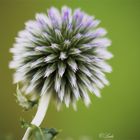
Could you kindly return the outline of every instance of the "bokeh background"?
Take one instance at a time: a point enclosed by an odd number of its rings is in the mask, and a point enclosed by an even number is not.
[[[105,139],[100,135],[105,135],[110,133],[114,136],[113,140],[140,140],[140,0],[0,0],[0,140],[4,140],[4,135],[13,136],[15,140],[20,140],[25,130],[21,129],[19,119],[21,117],[28,121],[31,120],[36,110],[35,108],[31,111],[25,112],[19,107],[15,100],[14,94],[16,86],[12,84],[12,75],[13,71],[8,69],[8,64],[12,57],[9,50],[13,43],[18,31],[24,28],[24,22],[30,19],[33,19],[36,12],[45,12],[48,7],[55,6],[59,8],[64,5],[70,6],[73,9],[79,7],[83,10],[92,15],[95,15],[97,18],[102,20],[101,26],[106,28],[109,32],[108,36],[113,42],[112,46],[108,49],[114,54],[114,58],[109,62],[113,68],[113,73],[107,75],[111,85],[102,90],[102,98],[98,100],[95,96],[91,96],[92,100],[92,104],[88,110],[81,101],[78,104],[78,112],[74,112],[72,108],[68,109],[64,107],[61,112],[57,112],[53,103],[52,102],[47,113],[47,116],[42,126],[46,127],[55,127],[62,131],[58,138],[67,139],[65,138],[71,137],[78,140],[81,136],[82,140],[87,137],[91,140]]]

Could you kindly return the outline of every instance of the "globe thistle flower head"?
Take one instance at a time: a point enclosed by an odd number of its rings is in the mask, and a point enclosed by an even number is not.
[[[58,103],[64,102],[68,108],[70,103],[75,104],[78,99],[81,98],[87,106],[90,104],[90,99],[88,93],[92,93],[99,97],[100,97],[100,89],[109,84],[106,78],[104,73],[111,72],[111,68],[106,62],[106,60],[111,58],[112,54],[108,52],[107,47],[111,45],[111,41],[107,38],[105,36],[107,32],[105,29],[98,27],[100,21],[78,9],[72,12],[73,11],[69,8],[65,6],[61,8],[61,12],[57,9],[53,7],[51,8],[45,13],[36,14],[35,20],[31,20],[25,23],[25,29],[19,32],[14,47],[9,50],[13,53],[13,59],[10,64],[10,68],[16,69],[14,76],[14,83],[22,83],[22,91],[27,95],[34,95],[41,96],[45,94],[51,93]],[[38,100],[38,97],[34,99]]]

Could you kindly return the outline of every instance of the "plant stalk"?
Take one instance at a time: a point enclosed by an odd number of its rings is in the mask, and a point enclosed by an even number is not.
[[[43,120],[46,114],[48,107],[50,101],[51,95],[46,93],[47,94],[43,94],[45,95],[41,96],[38,106],[38,108],[36,114],[31,123],[32,124],[39,127]],[[28,140],[32,129],[31,128],[27,128],[27,129],[22,139],[23,140]]]

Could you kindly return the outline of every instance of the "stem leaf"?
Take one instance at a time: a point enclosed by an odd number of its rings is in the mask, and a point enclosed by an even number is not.
[[[29,138],[29,140],[53,140],[55,137],[59,132],[54,128],[43,128],[36,126],[32,124],[27,123],[27,122],[22,119],[21,122],[22,129],[23,128],[27,129],[29,126],[32,130]]]

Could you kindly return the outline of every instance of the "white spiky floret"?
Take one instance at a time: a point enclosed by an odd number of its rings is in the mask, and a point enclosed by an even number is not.
[[[71,8],[64,6],[61,11],[54,7],[50,8],[46,13],[40,13],[35,15],[35,20],[31,20],[25,23],[25,29],[19,32],[16,38],[16,42],[10,50],[11,53],[13,53],[13,60],[10,62],[9,67],[16,70],[14,76],[14,83],[21,83],[23,87],[22,90],[28,94],[33,94],[37,93],[38,97],[51,92],[52,95],[56,100],[58,104],[65,103],[68,108],[71,103],[76,109],[75,105],[76,101],[80,98],[84,101],[87,106],[90,104],[89,92],[93,93],[98,97],[100,97],[100,89],[109,84],[104,73],[109,72],[112,70],[110,66],[106,61],[114,56],[106,49],[111,45],[111,41],[104,36],[108,33],[104,28],[98,27],[100,20],[95,19],[95,17],[89,15],[79,9],[77,9],[72,12]],[[35,99],[38,100],[39,98]]]

